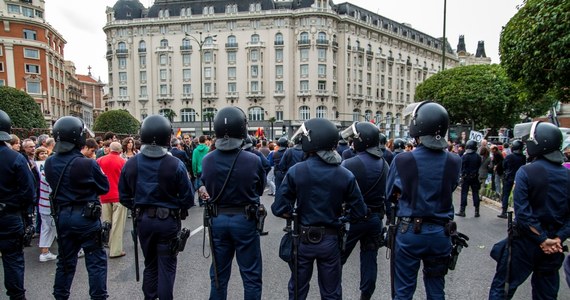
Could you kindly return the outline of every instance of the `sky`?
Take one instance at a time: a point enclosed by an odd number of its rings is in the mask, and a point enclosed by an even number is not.
[[[64,38],[67,42],[65,49],[65,59],[74,61],[77,74],[87,74],[89,65],[93,76],[107,82],[107,65],[105,56],[106,48],[105,36],[102,29],[106,22],[105,10],[107,6],[113,6],[118,0],[46,0],[45,5],[45,18]],[[479,39],[485,41],[486,56],[491,57],[493,63],[500,63],[498,49],[501,29],[517,11],[516,7],[521,4],[524,0],[447,0],[446,36],[452,48],[456,49],[459,35],[465,35],[466,50],[471,53],[475,53]],[[413,28],[437,38],[443,36],[443,12],[444,0],[347,0],[351,3],[398,22],[411,24]],[[139,0],[146,8],[155,1],[149,0]],[[333,0],[335,4],[346,2]]]

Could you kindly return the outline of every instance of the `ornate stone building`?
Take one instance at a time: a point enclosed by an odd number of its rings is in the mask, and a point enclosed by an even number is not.
[[[459,61],[460,66],[475,65],[487,65],[491,64],[491,58],[486,56],[485,50],[484,41],[478,41],[477,49],[475,55],[472,54],[466,51],[465,39],[463,35],[459,35],[459,41],[457,47],[457,54]]]
[[[292,133],[303,121],[313,117],[329,118],[339,126],[345,126],[356,120],[370,120],[385,129],[390,137],[407,135],[401,110],[414,100],[415,87],[431,75],[439,71],[441,66],[443,45],[439,39],[349,3],[335,4],[331,1],[317,0],[284,1],[264,0],[228,1],[157,0],[147,9],[137,0],[119,0],[112,8],[108,6],[106,27],[109,86],[108,109],[126,109],[139,120],[151,114],[168,115],[182,131],[197,134],[209,131],[209,118],[221,108],[230,105],[240,107],[248,116],[251,134],[261,126],[270,138]],[[458,64],[458,58],[447,44],[446,67],[450,68]]]

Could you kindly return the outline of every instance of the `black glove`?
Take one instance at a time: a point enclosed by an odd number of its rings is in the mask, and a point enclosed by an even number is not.
[[[467,241],[469,240],[469,237],[462,233],[456,231],[455,233],[451,235],[451,241],[453,246],[457,245],[465,248],[468,247]]]

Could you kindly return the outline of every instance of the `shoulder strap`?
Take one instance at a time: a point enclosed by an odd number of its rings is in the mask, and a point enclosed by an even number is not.
[[[402,193],[407,192],[411,202],[411,207],[415,208],[416,199],[419,182],[417,164],[412,152],[404,152],[397,155],[397,159],[394,159],[395,165],[400,176],[404,174],[407,180],[402,180]]]
[[[384,158],[381,158],[381,162],[382,168],[381,172],[378,178],[372,186],[362,195],[363,197],[363,198],[371,192],[377,185],[381,180],[384,175],[384,174],[386,167],[384,161],[385,161]]]
[[[222,187],[220,191],[214,200],[210,201],[211,204],[216,203],[221,196],[226,187],[232,172],[234,168],[236,163],[239,156],[243,150],[244,149],[240,148],[233,162],[229,171]]]
[[[67,168],[72,162],[78,158],[80,157],[78,156],[73,158],[72,158],[64,167],[61,174],[60,175],[58,181],[56,185],[50,194],[50,208],[52,212],[52,216],[56,214],[56,210],[55,199],[57,195],[63,176],[64,175]]]

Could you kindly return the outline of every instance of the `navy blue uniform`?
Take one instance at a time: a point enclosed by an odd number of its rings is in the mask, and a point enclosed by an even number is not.
[[[461,160],[457,155],[441,150],[432,150],[420,144],[414,151],[401,153],[395,157],[391,165],[387,182],[387,198],[396,192],[400,192],[397,215],[400,219],[396,236],[395,247],[396,258],[395,262],[395,299],[412,299],[416,288],[418,271],[422,260],[424,267],[424,281],[428,299],[444,299],[444,276],[447,272],[448,264],[452,246],[450,237],[445,233],[444,225],[453,219],[454,211],[452,200],[452,194],[458,184],[461,166]],[[423,222],[420,232],[414,233],[410,218],[422,218]]]
[[[278,189],[286,173],[286,171],[281,169],[279,165],[283,157],[285,152],[287,149],[287,147],[281,147],[276,151],[274,152],[273,157],[274,174],[275,178],[275,182],[276,190]]]
[[[256,149],[252,147],[251,147],[246,150],[248,151],[255,154],[256,155],[260,158],[262,165],[263,168],[267,176],[271,169],[271,167],[268,160],[267,159],[261,152]]]
[[[6,146],[5,142],[0,141],[0,185],[0,230],[0,250],[4,272],[4,284],[10,299],[25,299],[24,278],[24,258],[22,241],[22,237],[24,233],[24,226],[22,214],[34,201],[36,195],[34,179],[29,167],[27,161],[22,155]]]
[[[463,180],[461,187],[461,208],[464,212],[464,209],[467,205],[467,199],[469,188],[471,188],[473,200],[474,207],[479,209],[480,199],[479,195],[480,183],[478,177],[479,169],[481,165],[481,159],[480,155],[475,152],[471,152],[469,153],[465,153],[461,158],[461,175]]]
[[[514,237],[512,241],[512,255],[508,298],[504,294],[508,255],[506,239],[494,245],[490,255],[497,261],[497,267],[488,299],[511,299],[518,287],[532,274],[532,291],[533,299],[556,299],[559,288],[559,270],[563,262],[564,253],[546,254],[538,246],[548,238],[559,237],[562,243],[570,236],[570,171],[561,165],[539,158],[532,163],[521,167],[515,176],[514,201],[514,206],[518,236]]]
[[[283,155],[283,157],[279,163],[279,169],[286,173],[289,169],[291,167],[297,163],[302,161],[304,156],[304,153],[300,144],[298,144],[291,148],[288,148]]]
[[[107,193],[109,189],[109,183],[107,178],[102,172],[95,160],[83,156],[77,147],[68,152],[58,153],[49,157],[45,164],[45,170],[46,180],[54,191],[58,189],[54,201],[57,211],[57,218],[58,244],[59,252],[53,294],[56,299],[68,299],[78,259],[77,254],[82,247],[85,252],[85,261],[89,277],[89,292],[91,299],[104,299],[108,298],[106,285],[107,275],[107,261],[106,254],[100,239],[101,223],[99,216],[84,217],[84,211],[88,203],[100,205],[98,196]],[[61,183],[57,185],[61,175]]]
[[[175,157],[181,160],[184,164],[186,168],[188,173],[192,172],[191,171],[191,158],[188,155],[186,151],[173,147],[174,148],[170,149],[170,153]],[[188,169],[188,165],[190,168],[190,169]]]
[[[383,158],[376,157],[366,152],[359,152],[356,156],[347,160],[343,161],[342,165],[351,171],[355,176],[362,193],[369,212],[366,218],[352,221],[347,242],[346,249],[342,254],[341,261],[344,265],[357,243],[360,242],[360,265],[361,275],[360,288],[363,299],[370,299],[375,289],[375,285],[377,277],[377,254],[381,244],[382,236],[382,218],[384,217],[386,202],[385,193],[386,185],[386,179],[389,167]]]
[[[166,155],[156,158],[152,158],[139,154],[128,160],[123,168],[119,182],[119,195],[121,204],[136,211],[138,235],[145,260],[145,265],[142,289],[146,299],[173,299],[173,289],[175,278],[177,262],[177,253],[171,253],[170,244],[181,228],[180,212],[190,208],[194,202],[194,192],[184,163],[171,155]],[[170,212],[165,216],[159,216],[158,210]]]
[[[214,252],[217,265],[219,288],[216,290],[213,264],[210,269],[211,285],[210,299],[227,299],[227,291],[233,257],[236,256],[244,287],[244,299],[261,299],[262,287],[262,261],[260,245],[260,238],[254,218],[245,218],[246,206],[253,205],[258,205],[266,183],[266,175],[259,157],[251,152],[239,150],[223,151],[217,149],[205,156],[202,162],[202,181],[212,201],[217,207],[218,215],[213,217],[211,229],[213,236]],[[225,188],[223,187],[236,155],[237,159]]]
[[[342,299],[341,274],[341,257],[339,245],[338,229],[341,225],[342,204],[346,203],[351,219],[356,220],[362,219],[366,214],[367,209],[354,175],[347,169],[338,165],[328,164],[315,155],[311,155],[303,162],[298,163],[289,169],[276,195],[276,199],[271,208],[274,215],[281,217],[292,214],[295,204],[301,227],[324,227],[327,231],[318,243],[307,241],[302,237],[298,247],[298,299],[306,299],[309,289],[309,284],[315,260],[319,271],[319,286],[322,299]],[[289,282],[289,299],[294,299],[294,286],[293,275]]]
[[[388,164],[389,165],[391,165],[391,163],[395,155],[393,152],[386,148],[382,148],[384,149],[381,149],[383,153],[384,158]]]
[[[526,158],[523,154],[519,153],[512,153],[507,155],[503,161],[503,171],[504,169],[503,178],[502,201],[502,207],[505,212],[508,206],[508,202],[512,189],[514,185],[516,172],[526,163]]]
[[[342,160],[346,160],[350,158],[354,157],[355,153],[356,153],[354,149],[350,147],[348,149],[344,150],[341,156],[342,158]]]

